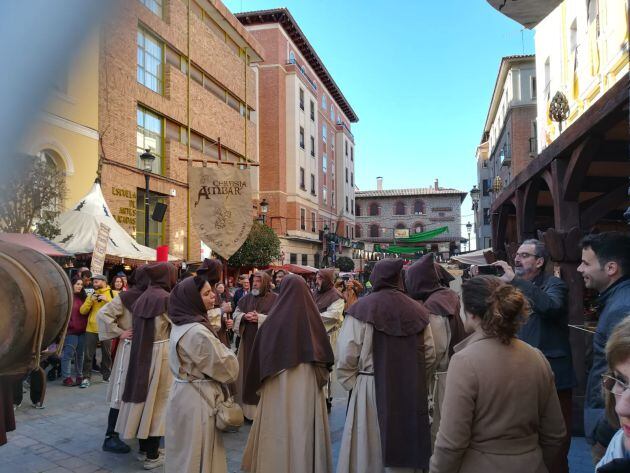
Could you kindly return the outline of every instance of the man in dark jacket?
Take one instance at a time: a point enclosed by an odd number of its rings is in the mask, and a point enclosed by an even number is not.
[[[568,289],[566,283],[560,279],[544,272],[548,254],[543,243],[533,238],[522,242],[515,256],[515,267],[513,268],[503,261],[496,262],[495,265],[502,267],[505,273],[500,278],[520,289],[527,298],[531,307],[531,312],[527,321],[518,333],[519,338],[542,352],[549,362],[554,373],[556,388],[560,402],[567,432],[561,452],[550,473],[568,473],[568,454],[571,440],[572,408],[572,388],[576,386],[576,378],[573,370],[571,349],[569,339],[567,300]]]
[[[587,236],[582,241],[582,262],[578,268],[583,277],[586,287],[600,292],[597,303],[599,319],[593,341],[593,362],[588,378],[585,396],[584,417],[585,436],[592,446],[593,459],[596,463],[604,453],[615,431],[607,422],[604,413],[604,401],[601,388],[601,375],[606,373],[607,365],[605,354],[605,346],[612,331],[621,320],[630,315],[630,236],[617,232],[605,232]]]

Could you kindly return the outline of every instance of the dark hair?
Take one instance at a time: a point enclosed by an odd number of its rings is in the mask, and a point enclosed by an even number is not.
[[[119,275],[115,275],[112,279],[110,284],[111,288],[115,290],[115,281],[118,279],[120,279],[124,289],[124,281],[123,277]]]
[[[615,328],[610,336],[606,346],[606,357],[608,365],[609,373],[613,374],[616,367],[630,359],[630,317],[625,317]],[[604,396],[606,407],[606,413],[609,423],[615,428],[619,428],[619,420],[615,411],[615,395],[604,390]]]
[[[194,276],[194,273],[193,273],[189,271],[185,271],[180,275],[179,282],[180,282],[186,279],[186,278]]]
[[[549,254],[544,243],[542,241],[535,239],[527,239],[520,244],[523,245],[534,245],[535,249],[535,256],[538,258],[543,258],[544,262],[543,265],[543,269],[549,259]]]
[[[73,296],[74,294],[74,286],[77,281],[79,281],[83,282],[82,278],[78,275],[76,275],[72,277],[71,282],[73,289]],[[78,293],[77,297],[83,301],[87,298],[87,293],[86,293],[84,288],[82,287],[81,291]]]
[[[526,321],[529,310],[529,303],[522,293],[512,285],[506,284],[495,276],[484,275],[474,277],[463,283],[462,288],[462,297],[465,311],[480,318],[482,330],[489,335],[496,336],[504,344],[509,344],[516,334],[522,323]]]
[[[199,276],[194,276],[194,282],[196,287],[199,292],[201,292],[201,291],[207,282],[209,284],[207,280],[203,277]]]
[[[85,270],[81,272],[80,275],[81,278],[87,277],[91,278],[92,276],[92,275],[91,271],[87,270]]]
[[[581,248],[586,249],[590,248],[595,254],[601,266],[603,266],[607,263],[613,261],[617,263],[620,267],[622,275],[630,275],[630,235],[613,231],[596,234],[591,234],[584,237],[581,242]]]

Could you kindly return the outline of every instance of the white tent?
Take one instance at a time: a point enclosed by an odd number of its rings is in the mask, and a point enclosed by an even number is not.
[[[58,224],[61,230],[60,235],[53,240],[67,251],[76,254],[88,254],[93,252],[101,222],[110,228],[109,240],[106,255],[144,261],[156,261],[156,250],[140,244],[120,226],[113,216],[105,200],[99,183],[95,182],[88,194],[69,210],[61,214],[58,218]],[[169,255],[169,260],[177,259]]]
[[[484,252],[491,251],[488,249],[482,249],[470,252],[469,252],[454,256],[451,256],[451,259],[465,264],[484,265],[488,264],[485,259]]]

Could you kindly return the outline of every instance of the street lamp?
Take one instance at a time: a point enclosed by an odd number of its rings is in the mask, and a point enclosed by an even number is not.
[[[269,205],[265,198],[264,197],[260,203],[260,207],[262,215],[262,223],[265,224],[266,219],[266,215],[268,211],[268,207]]]
[[[471,251],[470,238],[472,228],[472,224],[468,221],[466,225],[466,227],[468,235],[468,251]]]
[[[145,246],[149,246],[149,192],[150,194],[149,186],[150,174],[152,171],[152,166],[155,159],[154,155],[150,153],[150,149],[147,148],[143,154],[141,154],[140,158],[142,161],[144,169],[145,183],[145,228]]]
[[[470,192],[470,194],[473,204],[472,210],[477,210],[481,192],[480,191],[477,187],[477,185],[474,185]]]

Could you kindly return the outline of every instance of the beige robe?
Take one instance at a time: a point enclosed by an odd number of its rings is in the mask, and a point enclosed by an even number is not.
[[[250,420],[254,418],[256,410],[256,405],[245,404],[242,399],[242,394],[244,387],[244,373],[247,368],[244,363],[245,354],[241,344],[238,354],[239,372],[238,378],[236,383],[237,387],[237,391],[235,394],[235,399],[241,406],[245,417]],[[245,315],[238,307],[234,313],[234,332],[242,335],[241,325],[242,317]],[[260,327],[267,317],[267,314],[258,314],[258,327]]]
[[[169,355],[169,364],[175,378],[169,397],[166,418],[167,427],[165,440],[166,452],[165,471],[183,473],[227,473],[227,461],[221,433],[215,426],[215,411],[217,402],[222,400],[223,396],[219,383],[231,383],[236,379],[238,372],[238,363],[235,355],[201,324],[194,323],[172,327]]]
[[[340,331],[337,348],[339,357],[337,368],[337,379],[346,390],[352,390],[342,438],[336,473],[396,473],[421,472],[410,468],[385,468],[383,464],[380,433],[376,400],[373,360],[373,325],[358,320],[351,316],[346,318]],[[424,329],[425,360],[427,376],[435,369],[435,351],[430,324]],[[367,375],[362,373],[373,373]]]
[[[116,430],[122,438],[128,439],[132,438],[145,439],[150,436],[164,436],[165,428],[165,412],[168,397],[173,378],[172,374],[168,368],[168,352],[171,324],[166,314],[155,317],[155,331],[150,370],[148,391],[146,401],[142,403],[129,403],[121,401],[119,414],[116,426]]]
[[[281,372],[265,380],[260,391],[260,399],[254,420],[243,456],[242,470],[255,473],[325,473],[332,472],[332,450],[324,390],[318,386],[314,366],[309,363],[303,363],[295,367]]]
[[[334,351],[336,348],[336,342],[339,330],[342,324],[344,318],[343,313],[345,305],[345,301],[343,299],[339,299],[327,307],[326,311],[321,313],[322,320],[329,336],[330,342]]]
[[[446,374],[449,362],[449,347],[451,340],[451,331],[449,318],[433,314],[430,314],[430,325],[433,337],[436,359],[435,368],[431,371],[431,375],[427,377],[428,396],[431,416],[431,435],[432,439],[431,446],[435,443],[441,417],[441,411],[446,383]]]
[[[100,340],[110,340],[119,337],[123,331],[128,330],[132,328],[132,314],[122,303],[120,297],[115,297],[112,301],[104,306],[97,314],[97,321]],[[120,340],[116,353],[107,391],[106,401],[112,409],[120,409],[121,398],[124,391],[125,383],[129,362],[129,356],[131,348],[131,339]]]

